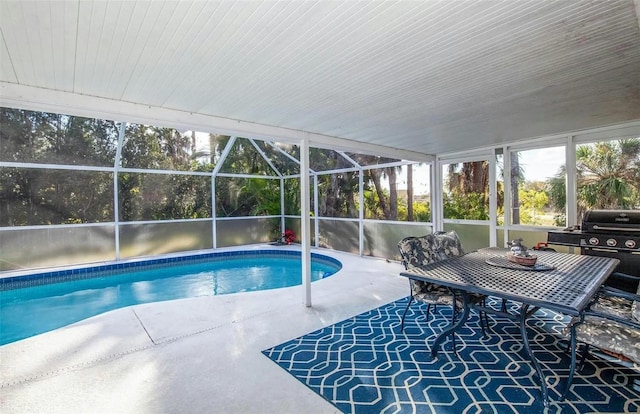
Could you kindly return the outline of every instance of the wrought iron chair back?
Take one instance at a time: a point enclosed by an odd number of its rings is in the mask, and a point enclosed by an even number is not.
[[[406,270],[416,266],[420,266],[448,259],[465,254],[460,238],[454,230],[450,232],[439,232],[418,237],[412,236],[402,239],[398,245],[403,264]],[[404,328],[405,317],[410,306],[414,300],[427,304],[427,320],[429,315],[432,305],[434,309],[438,305],[452,306],[452,322],[454,322],[458,312],[463,306],[461,299],[451,290],[441,285],[413,279],[409,279],[410,289],[410,298],[401,320],[401,332]],[[472,300],[478,302],[483,301],[485,297],[481,295],[472,295]],[[484,325],[481,320],[481,325],[484,333]],[[454,338],[454,350],[455,348],[455,336]]]

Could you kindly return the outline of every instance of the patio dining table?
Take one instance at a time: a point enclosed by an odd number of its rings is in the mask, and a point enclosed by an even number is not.
[[[518,322],[525,350],[532,363],[540,382],[543,403],[548,406],[548,391],[541,367],[531,349],[526,328],[526,319],[541,307],[567,315],[579,316],[586,308],[600,287],[619,263],[618,259],[603,257],[540,251],[536,253],[538,260],[534,267],[520,265],[507,261],[506,256],[507,249],[487,248],[455,258],[426,265],[413,267],[399,274],[408,278],[446,286],[455,294],[462,298],[464,305],[461,316],[436,338],[431,348],[431,356],[435,357],[440,346],[447,336],[461,328],[468,319],[471,307],[487,312],[500,315]],[[519,303],[521,306],[513,313],[507,311],[505,307],[500,310],[478,304],[472,304],[469,299],[469,293],[477,293]],[[566,394],[574,376],[576,353],[575,326],[571,330],[571,366],[566,388],[562,400]]]

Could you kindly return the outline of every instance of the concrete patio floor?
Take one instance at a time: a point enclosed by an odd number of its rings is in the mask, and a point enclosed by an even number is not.
[[[320,249],[318,252],[337,258],[344,266],[337,274],[312,284],[312,307],[305,307],[302,287],[186,299],[133,306],[112,311],[57,330],[0,347],[0,413],[261,413],[337,413],[335,408],[262,354],[262,350],[406,296],[408,292],[408,281],[399,275],[401,264]]]

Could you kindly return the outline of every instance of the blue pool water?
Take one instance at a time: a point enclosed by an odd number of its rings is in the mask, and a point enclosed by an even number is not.
[[[126,270],[118,269],[93,275],[84,275],[79,278],[69,275],[48,280],[48,284],[40,284],[32,278],[16,284],[37,285],[0,290],[0,345],[9,343],[62,327],[81,320],[115,309],[138,304],[201,296],[206,296],[287,287],[301,284],[301,269],[300,254],[271,254],[267,252],[248,252],[239,255],[235,251],[232,255],[218,254],[210,258],[175,264],[154,265],[147,268],[140,266]],[[342,267],[334,258],[313,254],[311,268],[311,280],[315,281],[333,274]]]

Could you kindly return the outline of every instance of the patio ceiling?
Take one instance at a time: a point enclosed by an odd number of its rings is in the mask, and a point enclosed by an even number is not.
[[[638,0],[582,1],[315,1],[4,1],[0,2],[0,105],[42,110],[57,108],[62,112],[141,122],[157,119],[176,127],[218,130],[279,138],[309,136],[316,142],[330,146],[340,141],[356,148],[389,148],[389,155],[410,151],[431,155],[632,121],[640,119],[640,37]]]

